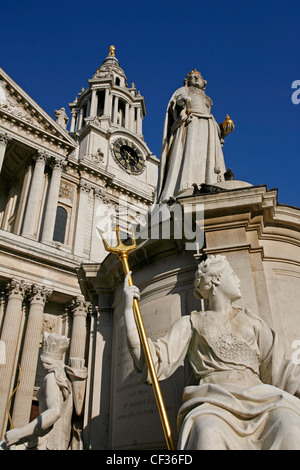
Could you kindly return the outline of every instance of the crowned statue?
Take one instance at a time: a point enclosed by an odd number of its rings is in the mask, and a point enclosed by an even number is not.
[[[184,86],[175,91],[168,104],[164,125],[160,165],[160,171],[157,189],[156,203],[162,203],[171,197],[175,197],[195,184],[199,185],[203,183],[209,185],[222,182],[226,171],[222,149],[224,138],[234,130],[234,124],[228,115],[222,124],[218,124],[211,113],[212,101],[205,92],[207,82],[197,70],[189,72],[184,82]]]
[[[179,436],[177,448],[181,450],[294,450],[300,449],[300,366],[284,358],[284,351],[276,333],[261,319],[248,310],[233,306],[233,302],[241,298],[240,281],[225,257],[218,255],[209,257],[198,266],[195,278],[195,295],[206,300],[207,304],[206,310],[195,311],[178,319],[170,328],[165,336],[154,341],[148,339],[151,354],[159,381],[169,378],[183,362],[187,358],[194,374],[196,384],[186,386],[183,395],[183,402],[178,414],[178,424]],[[125,305],[124,316],[129,350],[136,366],[140,372],[142,381],[150,383],[149,374],[132,310],[133,299],[139,299],[139,290],[133,285],[128,285],[128,274],[124,282]]]

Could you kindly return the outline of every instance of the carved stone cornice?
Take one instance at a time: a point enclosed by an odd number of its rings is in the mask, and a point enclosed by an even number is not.
[[[95,153],[86,153],[82,155],[80,159],[80,163],[84,162],[85,165],[87,161],[90,161],[97,164],[105,162],[104,161],[104,154],[100,146]]]
[[[20,138],[27,140],[30,134],[30,141],[37,139],[38,143],[42,139],[48,145],[54,145],[66,154],[70,153],[76,146],[76,142],[69,136],[67,131],[63,129],[38,106],[5,72],[0,69],[0,86],[1,90],[0,109],[0,117],[1,121],[9,125],[16,139]]]

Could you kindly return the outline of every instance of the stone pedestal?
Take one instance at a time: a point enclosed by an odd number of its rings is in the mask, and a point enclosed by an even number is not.
[[[242,300],[236,302],[236,306],[246,307],[262,318],[277,331],[285,347],[286,357],[290,359],[293,353],[293,341],[300,338],[300,324],[297,317],[300,303],[300,209],[277,204],[277,190],[269,190],[264,186],[241,185],[237,184],[216,193],[203,193],[195,197],[189,192],[176,200],[181,206],[202,205],[204,210],[204,244],[196,250],[187,250],[185,239],[143,240],[129,258],[129,265],[132,270],[133,281],[141,291],[140,307],[147,335],[154,340],[162,336],[176,319],[196,309],[205,308],[204,301],[197,300],[193,295],[195,271],[198,263],[203,256],[220,254],[225,255],[241,281]],[[83,265],[78,274],[82,289],[98,305],[99,317],[94,323],[94,329],[90,344],[89,378],[88,393],[90,399],[86,401],[85,415],[94,417],[89,422],[86,418],[86,445],[94,449],[153,449],[166,448],[162,429],[151,386],[141,384],[127,348],[124,326],[122,293],[124,277],[122,266],[116,256],[111,254],[99,265]],[[175,442],[177,437],[176,417],[182,401],[182,393],[185,386],[194,382],[189,367],[186,363],[169,379],[160,384]],[[101,323],[101,315],[106,317],[105,328]],[[103,416],[107,417],[105,426]]]

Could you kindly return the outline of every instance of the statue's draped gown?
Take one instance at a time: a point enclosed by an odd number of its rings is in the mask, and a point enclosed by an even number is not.
[[[183,401],[178,416],[179,440],[177,449],[204,449],[208,448],[221,449],[300,449],[300,400],[296,397],[299,393],[300,375],[299,366],[284,359],[284,352],[275,333],[264,321],[241,309],[234,309],[233,318],[225,325],[219,325],[213,317],[213,312],[195,312],[176,321],[164,338],[149,343],[159,380],[163,380],[171,376],[178,367],[183,365],[184,357],[188,357],[195,376],[197,385],[185,387]]]
[[[212,102],[202,89],[192,86],[185,86],[178,89],[173,95],[168,105],[164,126],[159,177],[157,191],[157,202],[161,203],[171,197],[175,197],[185,190],[191,188],[193,184],[214,184],[224,180],[225,166],[221,142],[221,134],[219,126],[211,113]],[[179,106],[183,99],[188,99],[190,103],[190,108]]]

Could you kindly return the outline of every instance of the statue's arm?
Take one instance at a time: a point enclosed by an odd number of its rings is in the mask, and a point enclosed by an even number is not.
[[[124,317],[128,348],[137,369],[142,370],[144,365],[144,361],[145,361],[139,336],[134,316],[133,307],[133,300],[135,299],[139,300],[140,296],[139,289],[135,286],[128,286],[128,280],[131,272],[125,277],[124,284]]]
[[[230,119],[228,115],[227,115],[223,123],[220,123],[219,126],[221,134],[221,139],[225,139],[228,135],[232,133],[235,127],[234,122]]]
[[[35,419],[23,427],[9,430],[5,436],[6,445],[9,447],[24,440],[28,440],[42,431],[44,431],[53,426],[60,417],[60,391],[55,378],[54,373],[49,373],[44,377],[45,397],[44,396],[45,404],[45,410]]]
[[[294,395],[300,398],[300,366],[294,363],[290,360],[286,359],[285,352],[282,342],[277,333],[262,320],[256,320],[256,328],[259,348],[260,350],[260,377],[263,382],[273,385]]]
[[[165,336],[154,341],[148,340],[149,345],[156,372],[159,380],[163,380],[171,376],[178,367],[182,365],[187,353],[192,335],[192,328],[190,316],[185,316],[180,318],[171,325]],[[125,326],[126,330],[128,347],[137,369],[142,372],[144,381],[150,381],[147,372],[144,355],[135,321],[132,305],[134,298],[139,299],[140,296],[139,291],[135,286],[128,286],[128,275],[125,279],[124,285],[125,311],[124,309]]]
[[[173,133],[183,122],[189,122],[190,118],[191,108],[191,98],[187,94],[185,90],[181,89],[176,93],[175,93],[170,101],[168,109],[169,119],[169,132]]]

